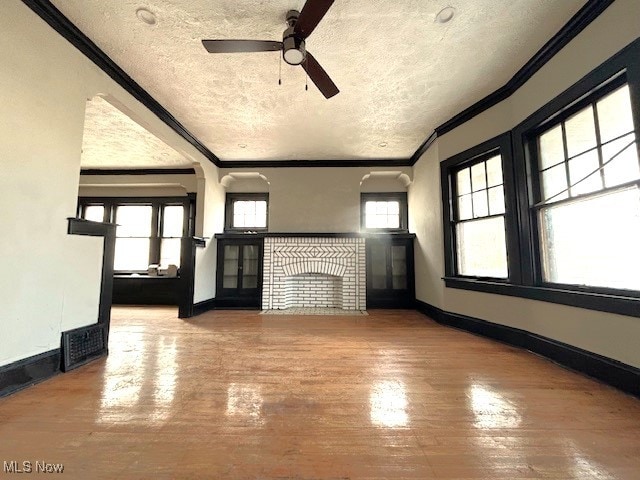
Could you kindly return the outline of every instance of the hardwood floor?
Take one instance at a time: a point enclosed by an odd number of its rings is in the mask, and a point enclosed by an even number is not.
[[[415,311],[370,311],[370,316],[283,316],[234,311],[212,311],[187,321],[179,320],[172,308],[114,308],[109,357],[0,400],[0,461],[37,461],[64,465],[63,478],[368,479],[392,478],[509,479],[640,479],[640,401],[524,351],[439,325]],[[0,472],[0,479],[15,476]]]

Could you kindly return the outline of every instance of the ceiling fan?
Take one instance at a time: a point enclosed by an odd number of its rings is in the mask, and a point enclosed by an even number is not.
[[[337,87],[326,72],[313,56],[305,49],[305,40],[313,31],[332,5],[335,0],[308,0],[301,11],[291,10],[287,12],[286,21],[289,27],[283,32],[283,41],[241,40],[202,40],[203,45],[209,53],[232,53],[282,51],[285,62],[291,65],[301,65],[309,77],[324,96],[328,99],[340,92]]]

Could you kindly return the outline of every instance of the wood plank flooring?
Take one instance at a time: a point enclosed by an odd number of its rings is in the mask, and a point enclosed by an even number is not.
[[[177,319],[175,308],[114,308],[109,357],[0,400],[0,461],[63,463],[63,478],[166,479],[170,478],[255,479],[600,479],[640,479],[640,401],[529,353],[439,325],[414,311],[370,311],[370,316],[276,316],[236,311],[213,311],[187,321]],[[16,475],[0,471],[0,478],[12,478]]]

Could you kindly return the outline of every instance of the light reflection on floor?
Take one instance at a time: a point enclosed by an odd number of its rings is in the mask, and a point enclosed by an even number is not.
[[[396,380],[386,380],[375,383],[372,387],[370,395],[370,416],[372,424],[376,426],[392,428],[403,427],[407,426],[408,422],[406,388],[403,382]]]
[[[96,421],[100,423],[151,423],[159,426],[170,418],[175,396],[178,365],[176,359],[177,347],[175,338],[170,339],[160,335],[147,345],[148,336],[144,330],[139,332],[130,332],[118,338],[118,342],[125,342],[119,355],[108,357],[104,374],[100,406]],[[151,406],[151,412],[145,415],[138,412],[147,411]],[[141,359],[144,352],[145,359]]]
[[[497,391],[486,385],[480,384],[472,384],[469,389],[470,405],[475,418],[473,424],[476,429],[504,429],[515,428],[519,426],[522,419],[518,409]]]

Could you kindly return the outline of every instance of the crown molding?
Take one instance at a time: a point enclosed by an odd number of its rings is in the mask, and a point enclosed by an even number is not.
[[[411,157],[411,165],[414,165],[435,140],[437,138],[465,123],[511,96],[563,48],[606,10],[616,0],[589,0],[532,58],[504,85],[456,115],[436,128]]]

